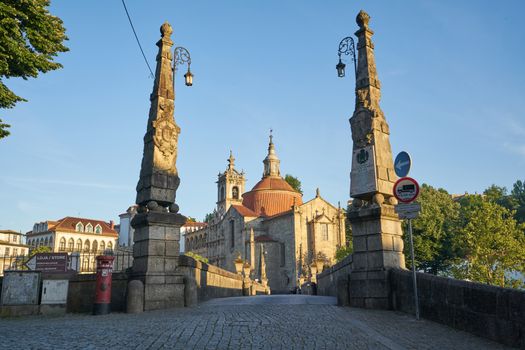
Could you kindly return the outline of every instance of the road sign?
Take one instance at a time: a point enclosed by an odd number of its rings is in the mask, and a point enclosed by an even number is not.
[[[409,203],[415,200],[419,193],[419,186],[416,180],[409,177],[401,178],[394,184],[393,191],[394,196],[402,203]]]
[[[398,213],[400,219],[414,219],[418,217],[421,210],[421,205],[418,203],[414,202],[412,203],[401,203],[395,206],[395,212]]]
[[[68,254],[66,253],[37,253],[29,260],[24,264],[31,270],[46,272],[66,272],[67,268]]]
[[[407,176],[410,170],[411,166],[411,160],[410,156],[407,152],[403,151],[396,156],[394,163],[394,169],[397,176],[401,178]]]

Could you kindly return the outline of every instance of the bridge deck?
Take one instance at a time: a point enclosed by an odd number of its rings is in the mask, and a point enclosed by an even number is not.
[[[85,349],[107,348],[118,349],[229,349],[438,349],[505,349],[501,345],[428,321],[416,321],[408,315],[387,311],[377,311],[337,307],[334,298],[297,295],[276,295],[217,299],[211,300],[192,308],[165,310],[133,315],[117,313],[105,316],[69,315],[62,317],[29,317],[13,319],[0,319],[0,336],[2,348],[22,349],[27,348]]]

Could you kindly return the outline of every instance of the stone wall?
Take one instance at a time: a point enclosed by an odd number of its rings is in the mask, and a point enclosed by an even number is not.
[[[511,346],[525,348],[525,291],[497,287],[476,283],[440,277],[428,274],[418,273],[417,277],[420,311],[421,317],[487,338]],[[389,274],[391,293],[392,309],[414,314],[414,305],[412,273],[406,270],[392,269]]]
[[[75,276],[70,280],[69,284],[67,306],[67,312],[78,313],[92,312],[92,309],[95,298],[96,278],[96,274],[80,274]],[[120,312],[125,312],[126,306],[126,293],[128,278],[127,273],[113,273],[112,278],[111,311]]]
[[[197,300],[200,302],[213,298],[239,296],[243,296],[243,284],[242,277],[239,275],[212,265],[206,264],[184,255],[179,256],[179,264],[178,271],[186,277],[185,284],[187,289],[189,283],[196,282],[197,294]]]
[[[349,276],[352,270],[353,255],[351,254],[345,258],[341,261],[317,275],[317,294],[321,295],[338,296],[337,284],[338,286],[338,279],[345,281],[349,280]],[[348,285],[347,281],[344,285]]]

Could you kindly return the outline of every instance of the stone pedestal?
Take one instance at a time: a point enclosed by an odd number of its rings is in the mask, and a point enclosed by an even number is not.
[[[183,275],[176,272],[179,256],[180,227],[186,222],[186,217],[176,213],[148,211],[150,212],[137,214],[131,224],[135,230],[133,253],[134,257],[132,279],[142,281],[144,285],[144,311],[184,306],[184,284]]]
[[[353,269],[350,275],[349,290],[349,298],[350,306],[377,309],[389,309],[389,297],[388,270],[392,268],[405,268],[401,222],[394,210],[394,206],[385,203],[380,205],[376,204],[370,204],[366,207],[354,208],[348,214],[348,218],[352,226],[354,252],[353,257]]]

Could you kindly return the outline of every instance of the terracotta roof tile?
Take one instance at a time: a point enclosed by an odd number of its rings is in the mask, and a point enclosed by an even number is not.
[[[209,224],[201,222],[186,222],[182,227],[194,228],[198,228],[205,227]]]
[[[241,215],[245,217],[256,217],[258,216],[255,212],[248,208],[242,205],[232,205],[233,208]]]
[[[74,217],[67,217],[54,221],[47,221],[49,231],[55,231],[76,232],[76,226],[79,221],[85,226],[90,222],[93,227],[93,232],[97,224],[101,225],[102,231],[102,235],[118,236],[118,233],[114,229],[110,227],[110,223],[104,222],[105,221],[91,219]]]

